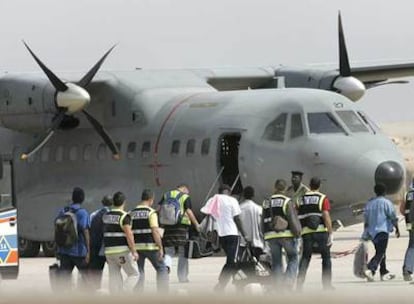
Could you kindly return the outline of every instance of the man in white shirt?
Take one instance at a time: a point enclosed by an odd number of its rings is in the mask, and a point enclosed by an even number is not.
[[[215,291],[223,291],[230,280],[233,274],[237,271],[236,260],[238,254],[238,250],[240,242],[239,231],[242,237],[246,238],[240,219],[241,210],[238,201],[231,196],[231,188],[227,185],[222,185],[219,189],[219,194],[209,199],[212,200],[217,200],[218,211],[215,217],[218,229],[218,234],[220,238],[220,244],[226,255],[226,262],[219,276],[219,281],[215,287]],[[207,205],[211,202],[207,202]],[[251,241],[248,238],[247,241]]]
[[[264,246],[264,239],[262,225],[262,207],[257,204],[252,200],[254,196],[254,188],[250,186],[246,186],[243,191],[243,195],[244,201],[240,205],[241,212],[240,217],[241,222],[244,230],[246,234],[246,238],[250,240],[251,249],[254,256],[258,259],[263,252]],[[246,241],[242,238],[240,245],[242,251],[247,246]]]

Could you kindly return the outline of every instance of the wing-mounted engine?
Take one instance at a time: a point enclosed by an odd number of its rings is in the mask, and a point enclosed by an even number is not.
[[[114,47],[107,51],[104,55],[85,75],[82,79],[75,83],[69,82],[64,82],[55,75],[33,52],[25,42],[24,44],[30,53],[47,77],[47,80],[43,78],[39,79],[34,75],[22,76],[7,76],[0,80],[0,92],[4,94],[1,98],[0,118],[4,126],[11,129],[22,131],[33,130],[42,131],[41,135],[37,141],[33,143],[21,157],[22,159],[26,159],[41,148],[53,135],[57,129],[64,129],[76,127],[79,123],[78,119],[72,114],[82,112],[95,130],[101,137],[111,150],[115,159],[119,159],[119,152],[117,147],[107,132],[97,119],[85,110],[86,106],[90,103],[90,96],[85,88],[89,85],[104,61]]]
[[[276,69],[275,74],[276,77],[283,77],[285,82],[285,87],[303,87],[321,89],[334,91],[343,95],[354,101],[358,101],[364,94],[366,90],[365,84],[357,78],[352,76],[352,72],[349,61],[340,13],[338,16],[338,32],[339,54],[339,70],[325,70],[311,69],[307,70],[299,69],[283,68]]]
[[[0,121],[3,126],[10,129],[19,131],[36,133],[44,131],[52,127],[55,116],[59,112],[61,108],[66,108],[67,110],[58,128],[63,129],[70,129],[78,126],[79,120],[69,113],[74,113],[85,107],[89,102],[89,96],[87,92],[81,88],[73,86],[64,94],[56,94],[56,90],[50,83],[48,79],[39,78],[36,74],[16,74],[14,75],[6,75],[0,79]]]

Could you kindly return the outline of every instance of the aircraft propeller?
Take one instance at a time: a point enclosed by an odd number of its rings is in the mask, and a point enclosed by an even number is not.
[[[340,11],[338,14],[338,32],[339,54],[339,75],[334,82],[332,86],[339,93],[346,96],[354,101],[358,100],[365,94],[366,88],[363,82],[356,78],[352,76],[350,67],[348,54],[346,46],[345,40]]]
[[[41,147],[45,145],[59,127],[66,115],[71,115],[81,111],[86,117],[89,122],[111,150],[114,159],[119,159],[119,152],[118,148],[100,122],[84,109],[90,102],[90,95],[84,88],[88,86],[106,58],[115,46],[111,47],[102,57],[82,78],[79,82],[75,83],[64,82],[57,77],[34,53],[27,44],[23,41],[25,46],[48,78],[56,91],[55,99],[58,110],[58,112],[52,121],[52,125],[50,127],[27,151],[21,155],[21,159],[25,160],[38,151]]]

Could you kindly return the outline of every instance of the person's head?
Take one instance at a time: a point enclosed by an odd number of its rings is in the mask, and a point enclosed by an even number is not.
[[[218,191],[219,195],[220,194],[232,195],[231,194],[232,191],[230,186],[226,184],[222,184],[219,188]]]
[[[182,183],[180,184],[176,187],[180,192],[186,193],[184,194],[189,194],[190,190],[189,192],[189,188],[187,184]]]
[[[321,182],[320,178],[315,176],[311,178],[309,186],[310,186],[310,190],[318,190],[320,188]]]
[[[378,196],[384,196],[386,193],[386,186],[384,184],[380,183],[376,184],[375,183],[374,190],[375,194]]]
[[[103,206],[108,207],[112,206],[113,205],[113,201],[112,196],[108,195],[106,195],[102,198],[102,202],[101,200]]]
[[[276,193],[284,193],[287,187],[287,184],[285,180],[283,179],[277,179],[274,186],[275,192]]]
[[[152,190],[148,189],[145,189],[142,191],[141,200],[144,202],[148,203],[150,205],[153,203],[154,199],[154,192]]]
[[[243,197],[248,200],[252,199],[254,197],[255,193],[254,188],[251,186],[246,186],[243,190]]]
[[[291,174],[292,174],[291,181],[292,185],[296,187],[300,185],[302,181],[302,178],[304,173],[300,171],[292,171]]]
[[[76,204],[80,204],[84,201],[85,195],[83,189],[79,187],[75,187],[73,190],[72,195],[72,202]]]
[[[113,206],[115,207],[119,207],[123,205],[125,203],[126,199],[125,195],[122,192],[118,191],[113,196]]]

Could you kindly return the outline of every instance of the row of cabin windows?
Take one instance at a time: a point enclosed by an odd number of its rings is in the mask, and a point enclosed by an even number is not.
[[[49,146],[43,147],[39,154],[41,156],[34,155],[28,159],[29,164],[35,162],[40,156],[40,162],[46,162],[51,161],[62,162],[63,160],[76,161],[81,159],[81,154],[84,161],[91,160],[96,155],[96,160],[104,160],[111,157],[109,149],[105,143],[100,143],[95,151],[91,144],[86,144],[81,148],[77,145],[70,146],[67,152],[67,156],[65,156],[65,146],[57,146],[52,152]],[[134,159],[137,155],[137,142],[130,142],[127,146],[125,158],[130,159]],[[189,139],[186,144],[186,155],[190,156],[196,153],[196,139]],[[149,157],[151,150],[151,141],[146,141],[142,143],[141,150],[141,157],[145,158]],[[200,153],[204,156],[209,154],[210,146],[210,139],[206,137],[201,143]],[[172,156],[176,156],[180,154],[181,140],[174,140],[172,143],[170,152]],[[122,147],[120,143],[115,143],[121,155],[122,153]]]

